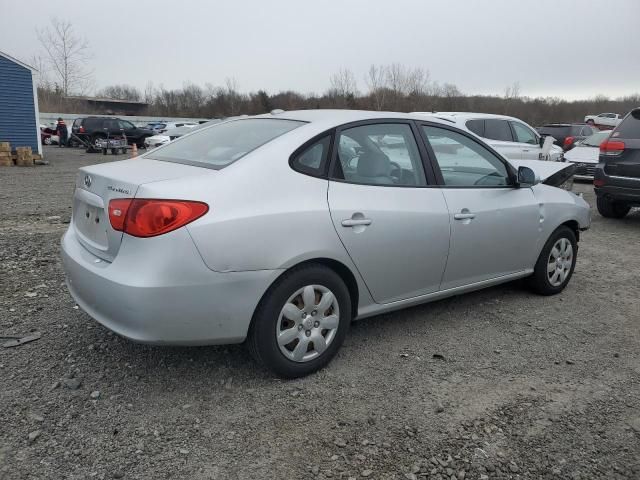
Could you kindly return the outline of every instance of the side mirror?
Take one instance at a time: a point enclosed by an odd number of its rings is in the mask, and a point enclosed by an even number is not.
[[[541,149],[543,147],[545,140],[546,136],[540,136],[539,138],[539,142],[538,142]]]
[[[539,183],[540,183],[540,179],[530,167],[520,166],[517,172],[517,176],[518,186],[524,188],[531,187]]]

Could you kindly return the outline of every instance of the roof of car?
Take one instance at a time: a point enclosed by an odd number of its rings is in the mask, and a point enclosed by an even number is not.
[[[501,119],[520,120],[516,118],[509,116],[496,114],[492,114],[473,112],[411,112],[416,114],[432,116],[435,118],[441,117],[445,118],[449,117],[457,119]]]
[[[580,126],[584,126],[587,124],[583,123],[548,123],[550,124],[545,124],[540,128],[549,127],[561,127]]]
[[[393,119],[426,119],[424,114],[381,111],[351,110],[328,109],[315,109],[311,110],[284,111],[279,113],[272,113],[260,115],[252,118],[276,118],[309,122],[331,123],[336,125],[363,120],[392,118]],[[429,114],[430,120],[440,123],[443,123],[441,119],[434,117]]]

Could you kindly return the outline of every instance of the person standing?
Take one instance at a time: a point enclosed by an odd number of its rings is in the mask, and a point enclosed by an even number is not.
[[[56,128],[56,132],[59,138],[58,143],[60,147],[66,146],[67,142],[68,132],[67,127],[62,117],[59,117],[57,123]]]

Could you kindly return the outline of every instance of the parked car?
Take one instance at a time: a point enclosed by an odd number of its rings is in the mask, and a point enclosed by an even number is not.
[[[566,152],[572,149],[576,143],[596,133],[598,130],[590,125],[582,124],[559,123],[557,124],[547,124],[537,129],[538,133],[543,137],[550,136],[555,139],[554,144],[560,146]]]
[[[149,137],[145,139],[145,146],[148,148],[155,148],[170,142],[182,136],[192,132],[210,124],[219,123],[221,120],[213,120],[204,124],[186,125],[166,131],[166,132]]]
[[[253,355],[281,377],[299,377],[326,365],[341,347],[351,321],[525,277],[536,292],[549,296],[563,290],[573,274],[580,232],[590,226],[589,205],[579,196],[558,187],[572,175],[573,166],[560,162],[510,161],[476,136],[436,117],[393,113],[329,110],[310,110],[239,118],[203,128],[134,159],[80,168],[75,185],[72,221],[62,240],[62,256],[70,292],[82,309],[112,331],[139,342],[187,345],[237,343],[245,341]]]
[[[153,135],[152,130],[137,127],[129,121],[117,118],[101,117],[86,117],[75,119],[72,128],[72,133],[79,137],[92,143],[104,138],[108,135],[111,137],[120,136],[124,134],[127,138],[128,144],[135,144],[140,148],[144,148],[144,142],[146,138]]]
[[[40,125],[40,133],[41,143],[44,145],[57,145],[59,142],[59,137],[54,129],[49,128],[45,125]]]
[[[612,113],[602,113],[597,115],[587,115],[584,119],[585,123],[601,127],[615,127],[622,121],[623,115]]]
[[[576,168],[574,178],[579,179],[592,180],[594,177],[595,170],[599,160],[600,147],[601,143],[607,139],[611,133],[611,130],[598,132],[576,143],[574,148],[565,153],[565,161],[575,164]]]
[[[640,108],[636,108],[629,113],[616,128],[614,128],[607,140],[600,145],[599,162],[595,170],[594,185],[597,198],[597,209],[603,217],[622,218],[629,212],[631,208],[640,206]]]
[[[517,118],[499,115],[462,112],[438,112],[434,113],[422,112],[415,112],[423,115],[436,116],[478,136],[507,158],[513,160],[542,160],[561,161],[563,157],[563,149],[553,144],[549,153],[546,157],[542,148],[544,139],[537,133],[535,129]]]
[[[198,125],[198,122],[184,121],[186,122],[166,122],[151,122],[147,124],[144,128],[151,130],[156,134],[161,134],[166,132],[169,130],[181,127],[194,127]]]

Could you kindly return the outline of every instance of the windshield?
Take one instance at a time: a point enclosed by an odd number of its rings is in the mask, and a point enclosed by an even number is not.
[[[226,122],[193,132],[193,133],[154,151],[149,158],[172,162],[199,165],[219,169],[232,163],[250,152],[276,138],[304,124],[306,122],[280,119],[254,118]]]
[[[599,147],[602,142],[610,135],[611,131],[601,131],[590,136],[585,139],[581,143],[582,146],[595,147]]]

